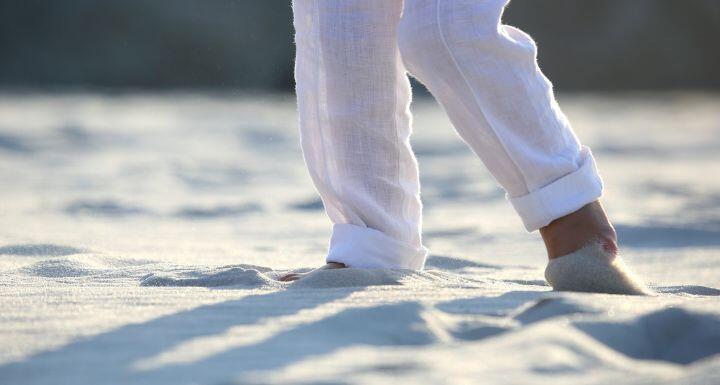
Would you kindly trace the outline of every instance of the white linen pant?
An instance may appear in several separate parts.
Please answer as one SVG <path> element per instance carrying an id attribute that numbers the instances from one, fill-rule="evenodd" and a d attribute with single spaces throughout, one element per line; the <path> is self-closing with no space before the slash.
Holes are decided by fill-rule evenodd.
<path id="1" fill-rule="evenodd" d="M 295 75 L 302 152 L 311 177 L 334 226 L 326 260 L 353 267 L 423 269 L 427 252 L 421 241 L 421 208 L 418 166 L 410 145 L 411 123 L 409 73 L 424 84 L 443 107 L 461 137 L 483 161 L 502 188 L 530 232 L 599 198 L 603 185 L 589 149 L 581 145 L 555 100 L 551 85 L 536 64 L 536 45 L 526 33 L 500 22 L 507 0 L 314 0 L 293 0 L 296 52 Z"/>

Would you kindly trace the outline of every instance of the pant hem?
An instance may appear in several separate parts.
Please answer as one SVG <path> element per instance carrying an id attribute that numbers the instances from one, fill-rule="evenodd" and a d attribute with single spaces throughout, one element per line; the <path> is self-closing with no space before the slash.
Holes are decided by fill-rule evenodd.
<path id="1" fill-rule="evenodd" d="M 567 215 L 598 199 L 602 194 L 603 184 L 590 149 L 583 146 L 581 152 L 582 164 L 579 169 L 541 188 L 523 196 L 507 197 L 521 218 L 527 231 L 531 232 L 545 226 L 557 218 Z"/>
<path id="2" fill-rule="evenodd" d="M 349 267 L 360 268 L 379 268 L 402 269 L 423 270 L 428 250 L 423 246 L 416 248 L 406 243 L 396 240 L 377 230 L 352 224 L 334 224 L 329 250 L 326 261 L 342 263 Z"/>

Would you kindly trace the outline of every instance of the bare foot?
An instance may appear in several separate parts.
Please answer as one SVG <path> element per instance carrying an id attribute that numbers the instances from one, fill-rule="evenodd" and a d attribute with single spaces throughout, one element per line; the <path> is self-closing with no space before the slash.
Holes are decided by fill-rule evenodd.
<path id="1" fill-rule="evenodd" d="M 337 269 L 342 268 L 346 268 L 345 264 L 334 262 L 330 262 L 325 265 L 316 269 L 303 273 L 289 273 L 279 278 L 279 281 L 287 282 L 292 281 L 298 280 L 311 273 L 315 271 L 322 270 Z"/>
<path id="2" fill-rule="evenodd" d="M 599 202 L 595 201 L 566 216 L 559 218 L 540 230 L 545 243 L 550 260 L 545 271 L 546 281 L 557 291 L 572 291 L 635 295 L 644 295 L 653 293 L 642 282 L 639 277 L 632 273 L 618 254 L 617 238 L 615 232 Z"/>
<path id="3" fill-rule="evenodd" d="M 616 233 L 599 201 L 595 201 L 584 206 L 580 209 L 570 214 L 555 220 L 546 226 L 540 229 L 540 233 L 545 243 L 549 259 L 552 259 L 572 253 L 591 243 L 596 242 L 600 243 L 605 250 L 613 255 L 617 254 L 617 238 Z"/>

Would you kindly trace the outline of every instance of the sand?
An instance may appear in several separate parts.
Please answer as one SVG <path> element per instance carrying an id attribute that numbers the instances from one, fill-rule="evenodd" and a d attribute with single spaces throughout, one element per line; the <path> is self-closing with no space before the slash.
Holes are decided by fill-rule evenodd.
<path id="1" fill-rule="evenodd" d="M 561 102 L 583 141 L 592 146 L 606 184 L 605 205 L 617 226 L 624 258 L 656 294 L 640 296 L 552 292 L 544 280 L 545 256 L 538 234 L 527 234 L 489 174 L 453 132 L 442 112 L 431 100 L 418 99 L 414 104 L 416 134 L 412 141 L 421 166 L 425 241 L 431 252 L 425 271 L 343 269 L 317 272 L 296 283 L 279 282 L 277 277 L 290 270 L 305 271 L 322 263 L 330 228 L 304 167 L 298 145 L 293 95 L 178 94 L 14 94 L 0 94 L 0 384 L 422 384 L 720 384 L 720 177 L 720 96 L 708 94 L 562 95 Z"/>

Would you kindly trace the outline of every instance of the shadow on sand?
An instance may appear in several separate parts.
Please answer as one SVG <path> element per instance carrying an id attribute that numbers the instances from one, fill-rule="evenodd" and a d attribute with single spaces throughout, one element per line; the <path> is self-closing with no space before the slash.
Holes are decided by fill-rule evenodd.
<path id="1" fill-rule="evenodd" d="M 20 362 L 10 363 L 0 366 L 0 377 L 3 383 L 43 384 L 160 383 L 195 383 L 199 380 L 211 382 L 229 378 L 228 370 L 238 373 L 246 370 L 260 368 L 266 369 L 283 365 L 311 354 L 338 348 L 352 342 L 329 339 L 325 345 L 308 351 L 309 346 L 297 340 L 297 335 L 308 334 L 290 331 L 266 341 L 225 351 L 194 362 L 166 366 L 150 370 L 138 370 L 134 367 L 138 362 L 158 355 L 193 339 L 221 335 L 233 327 L 254 324 L 274 318 L 290 315 L 344 298 L 362 288 L 344 288 L 333 290 L 314 290 L 311 296 L 302 290 L 287 290 L 249 296 L 239 299 L 207 305 L 161 317 L 142 323 L 129 325 L 75 342 L 55 350 L 39 353 Z M 280 343 L 284 347 L 282 355 L 271 345 Z M 321 323 L 312 323 L 304 328 L 323 328 Z M 356 316 L 350 313 L 343 316 L 351 320 Z"/>
<path id="2" fill-rule="evenodd" d="M 594 317 L 606 312 L 588 299 L 591 294 L 579 296 L 542 290 L 510 291 L 497 296 L 480 296 L 442 302 L 431 306 L 418 300 L 339 309 L 332 305 L 367 287 L 352 287 L 312 288 L 294 287 L 290 289 L 252 295 L 179 312 L 137 324 L 128 325 L 74 342 L 55 350 L 39 353 L 21 361 L 0 366 L 0 379 L 7 384 L 97 384 L 120 383 L 145 384 L 186 384 L 223 382 L 256 371 L 271 371 L 355 345 L 385 346 L 392 347 L 438 345 L 451 339 L 457 342 L 481 340 L 521 330 L 527 325 L 567 317 L 571 326 L 624 355 L 639 359 L 652 359 L 687 364 L 720 352 L 720 316 L 681 309 L 661 309 L 627 321 L 613 322 Z M 693 288 L 676 288 L 668 292 L 685 292 Z"/>
<path id="3" fill-rule="evenodd" d="M 138 368 L 138 364 L 152 359 L 207 337 L 221 337 L 233 328 L 271 322 L 275 318 L 297 314 L 347 297 L 364 287 L 347 287 L 330 289 L 295 289 L 255 295 L 196 308 L 161 317 L 139 324 L 129 325 L 75 342 L 53 351 L 41 352 L 22 361 L 0 366 L 0 378 L 9 383 L 37 384 L 120 383 L 146 384 L 169 383 L 177 384 L 210 383 L 227 380 L 251 371 L 276 369 L 313 357 L 355 345 L 394 346 L 413 346 L 437 343 L 441 340 L 425 318 L 428 307 L 417 301 L 349 308 L 289 327 L 283 327 L 281 331 L 266 338 L 247 343 L 231 344 L 205 355 L 201 354 L 193 359 L 165 361 L 158 365 Z M 478 298 L 477 301 L 506 303 L 507 308 L 516 308 L 539 298 L 543 292 L 522 292 L 493 297 Z M 477 328 L 470 330 L 449 330 L 454 337 L 463 340 L 476 340 L 506 331 L 502 329 Z M 208 345 L 201 342 L 200 349 L 205 349 Z"/>

